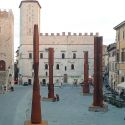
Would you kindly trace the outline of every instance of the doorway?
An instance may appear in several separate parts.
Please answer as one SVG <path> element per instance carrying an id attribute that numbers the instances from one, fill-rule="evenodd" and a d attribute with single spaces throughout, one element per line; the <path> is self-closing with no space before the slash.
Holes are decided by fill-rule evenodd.
<path id="1" fill-rule="evenodd" d="M 42 79 L 42 86 L 46 86 L 46 79 Z"/>
<path id="2" fill-rule="evenodd" d="M 28 79 L 28 84 L 31 85 L 32 81 L 31 79 Z"/>
<path id="3" fill-rule="evenodd" d="M 5 71 L 6 66 L 5 61 L 1 60 L 0 61 L 0 71 Z"/>
<path id="4" fill-rule="evenodd" d="M 68 81 L 68 75 L 66 74 L 64 74 L 64 83 L 67 83 Z"/>

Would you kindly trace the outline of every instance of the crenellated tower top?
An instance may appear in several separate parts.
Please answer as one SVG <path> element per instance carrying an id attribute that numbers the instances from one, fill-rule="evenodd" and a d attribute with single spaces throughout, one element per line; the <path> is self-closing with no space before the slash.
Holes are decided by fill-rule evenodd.
<path id="1" fill-rule="evenodd" d="M 63 32 L 61 33 L 40 33 L 40 36 L 99 36 L 99 33 L 97 31 L 94 35 L 91 31 L 90 34 L 86 33 L 82 34 L 84 33 L 75 33 L 67 32 L 69 33 Z"/>
<path id="2" fill-rule="evenodd" d="M 13 17 L 13 13 L 11 9 L 7 10 L 6 9 L 2 9 L 2 11 L 0 8 L 0 17 L 4 18 L 8 18 Z"/>

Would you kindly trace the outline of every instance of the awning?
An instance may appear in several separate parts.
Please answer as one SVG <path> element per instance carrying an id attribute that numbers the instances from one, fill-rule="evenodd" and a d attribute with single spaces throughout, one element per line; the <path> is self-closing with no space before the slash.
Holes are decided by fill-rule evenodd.
<path id="1" fill-rule="evenodd" d="M 119 84 L 118 83 L 117 88 L 124 89 L 125 89 L 125 82 L 123 82 Z"/>

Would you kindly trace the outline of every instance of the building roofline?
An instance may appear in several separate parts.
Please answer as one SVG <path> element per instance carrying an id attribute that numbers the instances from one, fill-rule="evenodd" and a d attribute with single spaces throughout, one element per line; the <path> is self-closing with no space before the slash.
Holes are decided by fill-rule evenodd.
<path id="1" fill-rule="evenodd" d="M 125 21 L 122 22 L 113 28 L 115 30 L 116 30 L 125 24 Z"/>
<path id="2" fill-rule="evenodd" d="M 38 4 L 41 9 L 41 6 L 38 1 L 34 0 L 23 0 L 23 2 L 22 0 L 20 4 L 19 7 L 20 8 L 22 4 L 23 3 L 33 2 Z"/>
<path id="3" fill-rule="evenodd" d="M 115 49 L 116 49 L 116 43 L 112 43 L 111 45 L 110 43 L 107 47 L 107 51 L 109 52 Z"/>

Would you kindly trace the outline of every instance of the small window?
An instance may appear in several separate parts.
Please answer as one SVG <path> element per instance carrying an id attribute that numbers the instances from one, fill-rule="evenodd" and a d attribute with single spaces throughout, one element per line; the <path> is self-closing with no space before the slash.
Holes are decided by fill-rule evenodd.
<path id="1" fill-rule="evenodd" d="M 32 53 L 29 53 L 29 59 L 32 59 Z"/>
<path id="2" fill-rule="evenodd" d="M 46 76 L 48 76 L 48 72 L 46 72 Z"/>
<path id="3" fill-rule="evenodd" d="M 48 64 L 45 64 L 45 69 L 48 69 Z"/>
<path id="4" fill-rule="evenodd" d="M 57 70 L 59 70 L 59 64 L 57 64 L 56 67 Z"/>
<path id="5" fill-rule="evenodd" d="M 76 59 L 76 53 L 73 53 L 73 59 Z"/>
<path id="6" fill-rule="evenodd" d="M 124 62 L 125 60 L 125 49 L 122 49 L 121 56 L 121 61 Z"/>
<path id="7" fill-rule="evenodd" d="M 62 59 L 66 58 L 65 57 L 65 54 L 63 52 L 62 54 Z"/>
<path id="8" fill-rule="evenodd" d="M 117 52 L 116 56 L 117 62 L 121 61 L 119 60 L 120 56 L 118 49 Z"/>
<path id="9" fill-rule="evenodd" d="M 65 65 L 65 70 L 66 72 L 67 68 Z"/>
<path id="10" fill-rule="evenodd" d="M 74 64 L 71 64 L 71 70 L 74 70 Z"/>
<path id="11" fill-rule="evenodd" d="M 43 53 L 40 53 L 40 59 L 44 58 L 43 57 Z"/>

